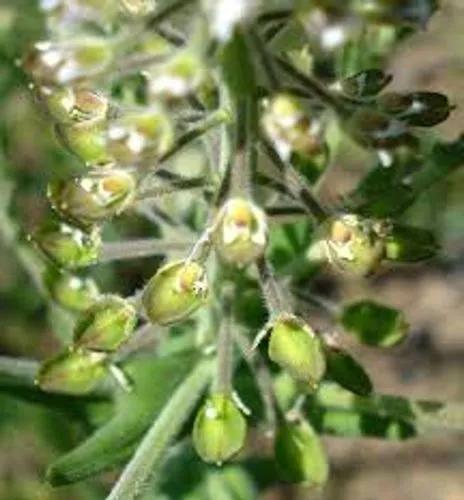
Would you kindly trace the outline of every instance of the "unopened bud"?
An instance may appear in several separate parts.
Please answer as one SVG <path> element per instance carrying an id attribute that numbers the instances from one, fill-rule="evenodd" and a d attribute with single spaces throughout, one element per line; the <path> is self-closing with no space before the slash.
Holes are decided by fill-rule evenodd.
<path id="1" fill-rule="evenodd" d="M 273 97 L 267 104 L 262 120 L 262 126 L 264 131 L 275 147 L 281 158 L 287 160 L 293 152 L 306 156 L 312 157 L 321 154 L 325 148 L 322 136 L 322 127 L 319 120 L 308 118 L 299 102 L 294 98 L 285 94 L 280 94 Z"/>
<path id="2" fill-rule="evenodd" d="M 328 220 L 320 229 L 320 236 L 310 248 L 307 256 L 311 259 L 317 255 L 322 260 L 327 260 L 339 271 L 361 276 L 366 276 L 376 271 L 385 255 L 385 240 L 387 225 L 382 221 L 360 217 L 354 214 L 345 214 Z"/>
<path id="3" fill-rule="evenodd" d="M 322 342 L 318 336 L 307 323 L 293 315 L 283 314 L 274 320 L 271 329 L 268 352 L 270 359 L 279 365 L 284 369 L 296 380 L 308 385 L 312 389 L 316 387 L 324 374 L 326 366 L 324 352 Z"/>
<path id="4" fill-rule="evenodd" d="M 267 227 L 266 216 L 263 210 L 248 200 L 241 198 L 231 198 L 223 207 L 220 212 L 220 222 L 214 235 L 214 241 L 217 249 L 221 256 L 225 261 L 233 263 L 239 266 L 244 266 L 254 261 L 263 254 L 267 243 Z"/>
<path id="5" fill-rule="evenodd" d="M 188 52 L 184 51 L 174 56 L 166 63 L 160 67 L 157 67 L 147 75 L 149 80 L 149 91 L 154 97 L 163 96 L 169 98 L 179 98 L 184 97 L 196 91 L 203 82 L 206 77 L 206 69 L 204 61 L 198 56 L 192 52 Z"/>
<path id="6" fill-rule="evenodd" d="M 174 130 L 173 125 L 168 115 L 162 110 L 158 108 L 128 113 L 113 121 L 112 121 L 108 129 L 108 150 L 117 162 L 124 164 L 133 165 L 147 159 L 154 160 L 167 152 L 174 142 Z"/>
<path id="7" fill-rule="evenodd" d="M 329 473 L 329 467 L 324 449 L 316 433 L 309 423 L 305 421 L 289 423 L 284 424 L 278 431 L 275 442 L 275 456 L 278 466 L 286 480 L 297 483 L 304 483 L 312 485 L 323 485 L 327 481 Z"/>
<path id="8" fill-rule="evenodd" d="M 68 180 L 58 180 L 49 184 L 48 191 L 48 196 L 54 209 L 67 218 L 85 226 L 100 222 L 124 211 L 133 201 L 136 190 L 136 181 L 130 173 L 123 170 L 111 170 L 94 172 L 84 177 L 75 178 Z"/>
<path id="9" fill-rule="evenodd" d="M 205 462 L 220 465 L 233 456 L 243 447 L 246 436 L 246 421 L 234 402 L 230 397 L 224 394 L 218 393 L 209 397 L 199 411 L 196 416 L 193 429 L 193 444 L 198 454 Z"/>
<path id="10" fill-rule="evenodd" d="M 90 36 L 72 40 L 55 42 L 47 41 L 37 43 L 24 62 L 25 70 L 29 72 L 35 81 L 40 84 L 63 85 L 99 73 L 108 69 L 113 59 L 113 50 L 108 39 Z"/>
<path id="11" fill-rule="evenodd" d="M 83 349 L 95 351 L 114 352 L 131 336 L 136 325 L 137 315 L 135 307 L 128 301 L 117 296 L 105 296 L 100 299 L 89 308 L 83 314 L 76 324 L 74 332 L 74 345 Z"/>
<path id="12" fill-rule="evenodd" d="M 177 261 L 161 267 L 146 286 L 142 299 L 145 310 L 152 323 L 165 325 L 185 319 L 205 303 L 208 293 L 207 275 L 204 268 L 198 262 Z"/>
<path id="13" fill-rule="evenodd" d="M 69 350 L 44 362 L 41 366 L 37 375 L 36 382 L 41 389 L 48 392 L 55 392 L 76 395 L 86 394 L 94 389 L 97 385 L 105 376 L 107 372 L 106 363 L 106 355 L 103 353 L 90 352 L 81 350 Z"/>
<path id="14" fill-rule="evenodd" d="M 92 279 L 79 277 L 80 276 L 60 272 L 55 269 L 49 269 L 45 275 L 45 285 L 53 300 L 63 307 L 70 310 L 79 312 L 87 310 L 99 297 L 99 291 L 97 285 Z"/>
<path id="15" fill-rule="evenodd" d="M 33 234 L 33 241 L 44 254 L 60 267 L 71 269 L 88 266 L 98 261 L 101 245 L 100 231 L 97 227 L 93 228 L 88 232 L 62 221 L 52 220 L 47 222 L 37 231 Z"/>

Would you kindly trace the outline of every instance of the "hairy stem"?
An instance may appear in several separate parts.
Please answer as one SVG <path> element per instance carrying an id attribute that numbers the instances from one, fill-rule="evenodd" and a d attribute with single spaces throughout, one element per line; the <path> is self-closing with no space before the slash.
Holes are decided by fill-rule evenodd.
<path id="1" fill-rule="evenodd" d="M 104 243 L 99 261 L 99 263 L 104 263 L 119 260 L 124 260 L 136 258 L 142 258 L 166 254 L 172 252 L 183 252 L 191 246 L 191 241 L 168 241 L 155 238 L 144 238 L 125 241 L 121 241 Z"/>
<path id="2" fill-rule="evenodd" d="M 259 282 L 268 308 L 271 315 L 276 314 L 280 312 L 289 310 L 288 304 L 282 290 L 279 286 L 270 263 L 264 258 L 260 258 L 257 263 L 257 267 L 259 278 Z"/>
<path id="3" fill-rule="evenodd" d="M 205 359 L 198 364 L 175 392 L 158 417 L 148 431 L 106 500 L 134 500 L 139 498 L 143 495 L 145 487 L 162 463 L 164 457 L 169 446 L 182 427 L 200 397 L 211 380 L 213 362 L 209 359 Z"/>
<path id="4" fill-rule="evenodd" d="M 231 315 L 231 303 L 232 297 L 228 296 L 224 298 L 223 306 L 222 309 L 223 317 L 219 331 L 217 342 L 217 358 L 216 377 L 214 383 L 214 391 L 222 393 L 229 394 L 232 389 L 233 353 Z"/>

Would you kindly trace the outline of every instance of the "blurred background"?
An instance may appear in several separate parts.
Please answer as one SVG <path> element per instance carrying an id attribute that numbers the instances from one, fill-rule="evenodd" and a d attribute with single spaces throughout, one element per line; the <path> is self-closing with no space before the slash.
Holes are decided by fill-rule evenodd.
<path id="1" fill-rule="evenodd" d="M 28 45 L 42 36 L 44 25 L 33 0 L 2 0 L 0 4 L 0 209 L 0 355 L 42 359 L 56 350 L 58 345 L 46 316 L 46 308 L 11 238 L 15 226 L 26 233 L 40 219 L 47 207 L 44 194 L 47 179 L 71 171 L 73 160 L 56 142 L 50 125 L 33 103 L 25 77 L 15 63 Z M 444 250 L 441 259 L 418 266 L 388 270 L 367 284 L 340 283 L 340 297 L 373 297 L 404 310 L 413 329 L 407 343 L 387 352 L 355 347 L 373 378 L 377 391 L 420 398 L 464 401 L 464 196 L 464 172 L 462 168 L 446 181 L 428 192 L 407 214 L 408 221 L 434 229 L 439 234 Z M 464 500 L 464 438 L 432 436 L 402 443 L 367 440 L 325 438 L 333 468 L 332 477 L 325 495 L 296 488 L 277 488 L 264 493 L 265 500 L 324 498 L 330 500 Z M 102 499 L 113 476 L 107 475 L 97 482 L 53 490 L 43 483 L 45 465 L 80 440 L 79 431 L 55 413 L 0 395 L 0 500 L 83 500 Z M 457 110 L 437 131 L 443 138 L 455 139 L 464 128 L 464 1 L 447 0 L 426 31 L 412 37 L 392 56 L 389 65 L 397 89 L 435 90 L 449 95 Z M 354 156 L 339 159 L 324 195 L 329 199 L 346 190 L 356 180 L 359 167 Z M 147 263 L 134 262 L 118 268 L 118 277 L 124 274 L 124 280 L 117 279 L 114 268 L 108 264 L 97 271 L 103 289 L 117 289 L 122 283 L 137 283 Z"/>

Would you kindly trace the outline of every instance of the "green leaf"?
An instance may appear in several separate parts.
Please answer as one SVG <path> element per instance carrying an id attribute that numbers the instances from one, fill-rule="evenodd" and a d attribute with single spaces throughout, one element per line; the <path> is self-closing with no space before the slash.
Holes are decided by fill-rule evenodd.
<path id="1" fill-rule="evenodd" d="M 169 399 L 172 393 L 191 370 L 197 355 L 189 352 L 162 358 L 158 358 L 153 355 L 147 355 L 130 360 L 122 367 L 134 384 L 134 390 L 129 393 L 120 391 L 116 394 L 115 407 L 115 412 L 112 418 L 85 441 L 76 448 L 53 463 L 47 471 L 47 478 L 54 485 L 61 485 L 77 482 L 120 464 L 130 456 L 139 440 Z"/>
<path id="2" fill-rule="evenodd" d="M 449 143 L 436 142 L 430 150 L 424 152 L 425 159 L 422 167 L 411 175 L 398 175 L 398 171 L 395 165 L 389 168 L 377 166 L 367 174 L 347 200 L 347 206 L 352 210 L 367 216 L 383 217 L 394 216 L 401 214 L 414 203 L 421 194 L 434 185 L 442 181 L 457 169 L 464 164 L 464 135 L 457 140 Z"/>
<path id="3" fill-rule="evenodd" d="M 340 318 L 340 322 L 346 330 L 356 336 L 358 340 L 368 345 L 380 347 L 391 347 L 401 342 L 407 334 L 408 330 L 408 325 L 402 312 L 396 309 L 368 300 L 363 300 L 350 304 L 344 308 Z"/>
<path id="4" fill-rule="evenodd" d="M 328 348 L 326 352 L 327 373 L 328 377 L 336 382 L 341 386 L 349 391 L 362 396 L 367 396 L 373 391 L 372 383 L 368 375 L 363 368 L 349 353 L 337 348 Z"/>
<path id="5" fill-rule="evenodd" d="M 229 89 L 236 98 L 254 94 L 256 86 L 254 69 L 254 65 L 250 55 L 250 51 L 243 35 L 239 30 L 235 30 L 233 37 L 230 40 L 223 48 L 220 57 L 223 77 Z"/>
<path id="6" fill-rule="evenodd" d="M 385 255 L 386 259 L 394 261 L 405 262 L 415 262 L 431 258 L 437 255 L 440 247 L 434 235 L 426 229 L 396 224 L 388 235 L 385 241 L 386 248 Z"/>

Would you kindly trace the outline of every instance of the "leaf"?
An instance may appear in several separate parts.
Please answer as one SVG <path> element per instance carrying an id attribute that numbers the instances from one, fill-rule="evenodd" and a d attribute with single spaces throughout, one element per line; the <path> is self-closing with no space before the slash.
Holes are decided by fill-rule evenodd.
<path id="1" fill-rule="evenodd" d="M 400 396 L 374 395 L 367 397 L 358 396 L 353 394 L 334 383 L 324 382 L 320 387 L 317 393 L 309 398 L 306 406 L 316 423 L 314 425 L 323 432 L 344 436 L 353 436 L 360 435 L 380 437 L 380 431 L 383 425 L 384 433 L 381 437 L 392 439 L 401 439 L 415 435 L 428 434 L 433 431 L 464 432 L 464 403 L 412 400 Z"/>
<path id="2" fill-rule="evenodd" d="M 347 206 L 352 210 L 367 216 L 384 217 L 400 215 L 415 202 L 420 195 L 435 184 L 441 182 L 458 168 L 464 164 L 464 135 L 454 142 L 446 143 L 438 142 L 433 145 L 430 152 L 425 152 L 424 165 L 417 171 L 410 175 L 405 176 L 399 175 L 396 166 L 388 168 L 377 166 L 367 174 L 347 200 Z"/>
<path id="3" fill-rule="evenodd" d="M 433 233 L 425 229 L 403 225 L 395 224 L 385 240 L 386 248 L 385 255 L 386 259 L 393 261 L 406 262 L 415 262 L 431 258 L 437 255 L 440 247 Z"/>
<path id="4" fill-rule="evenodd" d="M 52 485 L 60 485 L 74 483 L 118 465 L 130 456 L 139 440 L 169 399 L 175 389 L 191 370 L 196 358 L 195 354 L 191 352 L 160 358 L 153 355 L 148 355 L 130 360 L 122 367 L 133 382 L 134 388 L 132 392 L 118 392 L 116 395 L 114 415 L 110 420 L 76 448 L 53 463 L 47 471 L 47 478 Z"/>
<path id="5" fill-rule="evenodd" d="M 396 309 L 368 300 L 364 300 L 350 304 L 345 307 L 342 312 L 340 319 L 341 323 L 346 330 L 356 336 L 358 340 L 368 345 L 379 347 L 391 347 L 401 342 L 407 334 L 408 330 L 408 325 L 402 312 Z"/>
<path id="6" fill-rule="evenodd" d="M 254 65 L 250 55 L 250 51 L 243 35 L 239 30 L 235 30 L 233 37 L 230 40 L 222 49 L 220 56 L 223 77 L 229 89 L 236 98 L 240 98 L 254 94 L 256 86 L 254 69 Z"/>
<path id="7" fill-rule="evenodd" d="M 372 382 L 362 366 L 348 353 L 338 348 L 328 348 L 326 352 L 327 373 L 328 377 L 336 382 L 341 386 L 349 391 L 362 396 L 367 396 L 373 391 Z"/>

